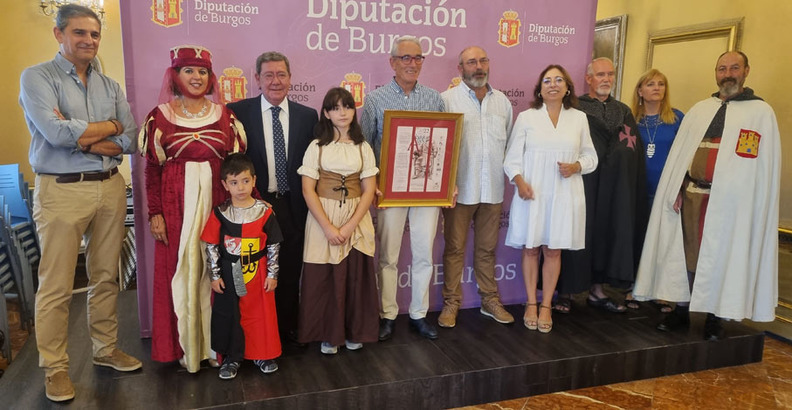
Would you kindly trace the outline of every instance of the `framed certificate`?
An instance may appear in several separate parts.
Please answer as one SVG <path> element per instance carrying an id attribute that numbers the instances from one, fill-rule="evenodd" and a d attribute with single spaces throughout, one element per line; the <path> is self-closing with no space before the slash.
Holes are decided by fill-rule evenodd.
<path id="1" fill-rule="evenodd" d="M 378 207 L 452 206 L 462 132 L 463 114 L 435 112 L 385 110 L 384 117 L 380 164 L 379 188 L 382 193 Z"/>

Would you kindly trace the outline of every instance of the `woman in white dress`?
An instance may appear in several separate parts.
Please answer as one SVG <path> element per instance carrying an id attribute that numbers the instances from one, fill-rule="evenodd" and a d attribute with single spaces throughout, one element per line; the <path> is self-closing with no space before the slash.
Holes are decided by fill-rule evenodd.
<path id="1" fill-rule="evenodd" d="M 560 272 L 560 249 L 580 249 L 584 248 L 585 214 L 585 200 L 582 175 L 595 171 L 598 161 L 590 135 L 586 115 L 574 108 L 577 104 L 574 85 L 565 69 L 558 65 L 551 65 L 542 71 L 534 90 L 536 97 L 529 109 L 520 113 L 513 128 L 504 163 L 504 171 L 516 189 L 511 205 L 509 226 L 505 245 L 523 249 L 522 266 L 527 295 L 524 325 L 529 329 L 547 333 L 552 329 L 551 303 Z M 537 287 L 540 250 L 544 258 L 542 273 L 543 283 L 541 306 L 537 306 Z"/>

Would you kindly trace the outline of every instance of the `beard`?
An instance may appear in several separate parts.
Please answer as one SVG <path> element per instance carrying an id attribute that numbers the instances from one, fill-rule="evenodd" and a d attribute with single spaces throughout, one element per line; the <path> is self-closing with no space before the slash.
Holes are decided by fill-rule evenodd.
<path id="1" fill-rule="evenodd" d="M 463 75 L 463 80 L 469 87 L 474 88 L 478 88 L 482 87 L 486 85 L 488 81 L 488 73 L 482 70 L 478 70 L 472 73 Z M 474 77 L 475 75 L 479 75 L 484 73 L 484 77 L 478 78 Z"/>
<path id="2" fill-rule="evenodd" d="M 595 92 L 598 96 L 602 97 L 606 97 L 610 95 L 612 89 L 611 85 L 599 85 L 595 90 Z"/>
<path id="3" fill-rule="evenodd" d="M 722 79 L 719 83 L 719 92 L 720 96 L 727 97 L 731 97 L 739 93 L 741 86 L 735 78 L 731 77 L 727 77 Z"/>

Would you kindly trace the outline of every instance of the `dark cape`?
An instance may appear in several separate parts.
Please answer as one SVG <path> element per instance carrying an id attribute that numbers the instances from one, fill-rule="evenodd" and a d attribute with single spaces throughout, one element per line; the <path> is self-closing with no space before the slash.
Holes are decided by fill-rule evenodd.
<path id="1" fill-rule="evenodd" d="M 585 95 L 579 97 L 580 104 L 578 108 L 587 115 L 591 135 L 599 160 L 598 169 L 583 177 L 586 200 L 586 228 L 585 249 L 577 251 L 562 251 L 562 270 L 558 285 L 558 293 L 579 293 L 589 289 L 591 284 L 606 283 L 619 288 L 628 288 L 634 281 L 642 249 L 649 214 L 644 149 L 634 117 L 626 105 L 610 97 L 604 102 Z"/>

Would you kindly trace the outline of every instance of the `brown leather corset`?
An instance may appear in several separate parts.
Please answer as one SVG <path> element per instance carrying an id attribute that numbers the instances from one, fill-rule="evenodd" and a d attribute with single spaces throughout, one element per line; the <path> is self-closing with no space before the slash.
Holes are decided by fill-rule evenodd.
<path id="1" fill-rule="evenodd" d="M 316 191 L 319 197 L 339 200 L 343 204 L 346 198 L 356 198 L 361 196 L 361 187 L 360 176 L 363 164 L 362 147 L 360 148 L 361 164 L 361 170 L 355 173 L 345 176 L 335 172 L 324 170 L 321 165 L 322 151 L 322 147 L 319 147 L 319 177 L 316 187 Z"/>

